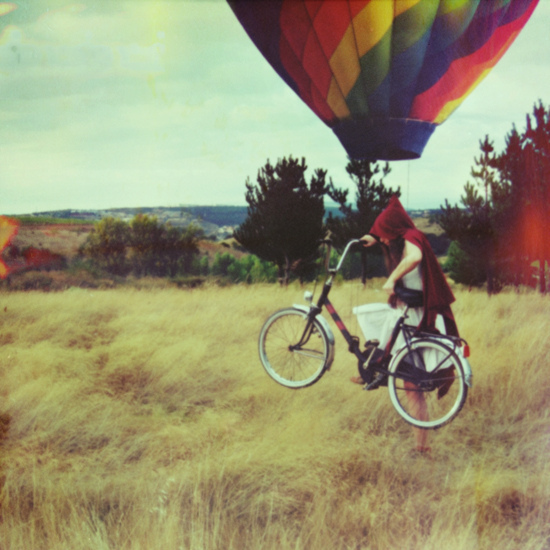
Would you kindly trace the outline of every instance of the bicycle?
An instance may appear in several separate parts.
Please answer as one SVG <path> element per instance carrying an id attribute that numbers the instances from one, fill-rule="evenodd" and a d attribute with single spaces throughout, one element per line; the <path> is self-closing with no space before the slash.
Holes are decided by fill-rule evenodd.
<path id="1" fill-rule="evenodd" d="M 377 341 L 367 341 L 363 351 L 358 337 L 351 334 L 328 298 L 335 277 L 352 247 L 360 244 L 360 240 L 351 240 L 346 246 L 335 268 L 329 266 L 331 243 L 327 240 L 326 273 L 324 285 L 317 303 L 313 303 L 313 294 L 307 290 L 304 296 L 309 305 L 297 305 L 277 311 L 267 319 L 260 332 L 259 351 L 261 362 L 268 375 L 281 385 L 295 389 L 307 387 L 317 382 L 330 369 L 334 359 L 335 339 L 327 319 L 321 315 L 323 308 L 327 310 L 348 344 L 348 350 L 356 356 L 360 373 L 365 383 L 364 389 L 371 390 L 387 385 L 392 404 L 398 413 L 407 422 L 422 429 L 436 429 L 450 422 L 460 412 L 467 398 L 468 388 L 472 387 L 472 370 L 468 361 L 469 349 L 467 342 L 461 338 L 419 331 L 415 326 L 405 324 L 409 308 L 422 306 L 422 292 L 395 287 L 395 293 L 404 304 L 404 308 L 394 327 L 386 350 L 379 349 Z M 398 350 L 393 350 L 400 334 L 405 342 Z"/>

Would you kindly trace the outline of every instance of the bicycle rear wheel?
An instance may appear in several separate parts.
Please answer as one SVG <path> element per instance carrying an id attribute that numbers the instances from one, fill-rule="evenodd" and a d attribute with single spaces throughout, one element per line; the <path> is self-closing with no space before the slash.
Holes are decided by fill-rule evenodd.
<path id="1" fill-rule="evenodd" d="M 463 368 L 459 359 L 451 347 L 432 339 L 421 339 L 412 342 L 410 348 L 402 348 L 390 364 L 388 386 L 391 401 L 399 414 L 409 423 L 417 427 L 427 429 L 436 429 L 451 421 L 460 411 L 467 397 L 467 387 Z"/>
<path id="2" fill-rule="evenodd" d="M 259 339 L 259 353 L 262 364 L 268 375 L 281 385 L 295 389 L 309 386 L 319 380 L 330 364 L 333 351 L 333 346 L 320 322 L 316 318 L 308 325 L 309 320 L 306 312 L 296 308 L 287 308 L 274 313 L 266 322 L 261 331 Z"/>

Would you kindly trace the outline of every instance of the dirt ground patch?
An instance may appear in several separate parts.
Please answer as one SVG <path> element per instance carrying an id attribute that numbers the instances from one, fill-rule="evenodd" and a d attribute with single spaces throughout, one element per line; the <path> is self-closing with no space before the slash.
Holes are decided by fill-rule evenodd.
<path id="1" fill-rule="evenodd" d="M 92 229 L 94 225 L 67 225 L 60 224 L 56 225 L 24 225 L 19 227 L 18 232 L 11 244 L 21 249 L 31 246 L 42 249 L 46 249 L 54 253 L 59 254 L 69 259 L 75 256 L 78 252 L 79 247 L 84 243 L 89 233 Z"/>
<path id="2" fill-rule="evenodd" d="M 431 222 L 429 218 L 425 217 L 419 217 L 413 219 L 416 227 L 421 231 L 427 234 L 430 233 L 439 236 L 444 233 L 443 229 L 435 222 Z"/>

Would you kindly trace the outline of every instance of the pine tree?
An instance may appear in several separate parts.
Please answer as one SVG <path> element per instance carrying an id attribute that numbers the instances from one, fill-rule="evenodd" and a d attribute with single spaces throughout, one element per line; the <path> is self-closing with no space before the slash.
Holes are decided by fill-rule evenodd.
<path id="1" fill-rule="evenodd" d="M 550 263 L 550 245 L 548 237 L 550 230 L 549 192 L 550 178 L 550 113 L 540 101 L 533 109 L 533 114 L 526 117 L 526 131 L 520 135 L 515 128 L 506 136 L 506 149 L 498 158 L 496 163 L 504 186 L 508 188 L 508 216 L 504 217 L 499 227 L 501 238 L 500 255 L 508 257 L 509 270 L 513 273 L 515 283 L 531 284 L 534 273 L 532 268 L 536 266 L 540 293 L 546 293 L 548 285 L 546 278 L 547 267 Z"/>
<path id="2" fill-rule="evenodd" d="M 501 285 L 500 271 L 497 267 L 497 258 L 498 226 L 506 207 L 502 202 L 507 193 L 496 176 L 497 172 L 495 168 L 496 159 L 493 143 L 486 135 L 484 140 L 479 142 L 481 155 L 473 160 L 475 166 L 470 170 L 475 183 L 467 182 L 464 188 L 464 194 L 461 198 L 462 207 L 452 206 L 446 200 L 438 219 L 439 223 L 451 240 L 455 241 L 463 254 L 463 258 L 469 265 L 467 272 L 476 273 L 475 278 L 479 277 L 480 272 L 485 274 L 484 278 L 487 285 L 487 292 L 491 294 L 497 292 Z M 470 284 L 476 284 L 474 280 Z"/>
<path id="3" fill-rule="evenodd" d="M 525 213 L 522 219 L 523 225 L 518 228 L 523 234 L 530 258 L 538 263 L 539 291 L 544 294 L 547 290 L 546 275 L 546 264 L 550 264 L 550 247 L 548 235 L 550 234 L 549 206 L 550 162 L 550 113 L 540 101 L 533 111 L 533 118 L 527 115 L 527 127 L 524 137 L 524 151 L 526 162 L 527 185 L 524 189 L 524 199 L 522 203 Z"/>
<path id="4" fill-rule="evenodd" d="M 246 184 L 246 200 L 248 204 L 247 218 L 235 232 L 235 238 L 247 249 L 260 258 L 277 264 L 281 284 L 287 284 L 292 270 L 301 275 L 306 273 L 318 248 L 318 242 L 323 237 L 324 197 L 327 191 L 326 170 L 316 169 L 308 186 L 305 176 L 307 166 L 304 157 L 300 161 L 291 157 L 279 160 L 274 167 L 269 161 L 258 171 L 255 185 L 248 178 Z"/>

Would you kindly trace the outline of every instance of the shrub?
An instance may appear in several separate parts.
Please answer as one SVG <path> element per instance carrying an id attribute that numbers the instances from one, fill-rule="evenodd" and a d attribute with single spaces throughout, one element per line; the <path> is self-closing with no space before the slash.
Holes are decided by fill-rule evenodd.
<path id="1" fill-rule="evenodd" d="M 486 274 L 482 265 L 463 250 L 456 241 L 452 241 L 448 252 L 448 256 L 443 268 L 456 283 L 460 283 L 472 286 L 480 286 L 485 282 Z"/>
<path id="2" fill-rule="evenodd" d="M 24 291 L 33 290 L 38 290 L 47 291 L 51 289 L 53 282 L 53 278 L 45 273 L 34 271 L 30 271 L 22 274 L 10 279 L 9 284 L 10 290 L 20 290 Z"/>
<path id="3" fill-rule="evenodd" d="M 230 282 L 236 283 L 277 282 L 277 268 L 273 263 L 262 260 L 254 255 L 249 255 L 245 256 L 240 260 L 228 253 L 221 254 L 217 253 L 214 258 L 211 271 L 212 275 L 223 278 Z"/>
<path id="4" fill-rule="evenodd" d="M 182 229 L 159 223 L 156 217 L 139 214 L 129 223 L 111 217 L 105 218 L 97 223 L 81 250 L 82 254 L 87 256 L 101 268 L 114 275 L 126 276 L 131 272 L 138 276 L 174 277 L 181 274 L 190 273 L 193 269 L 195 258 L 198 252 L 198 241 L 203 235 L 202 230 L 192 224 Z"/>

